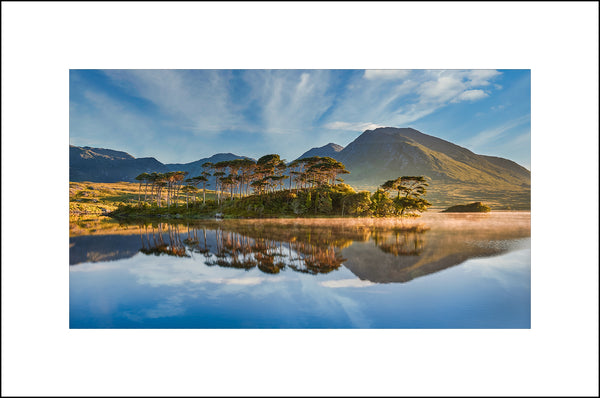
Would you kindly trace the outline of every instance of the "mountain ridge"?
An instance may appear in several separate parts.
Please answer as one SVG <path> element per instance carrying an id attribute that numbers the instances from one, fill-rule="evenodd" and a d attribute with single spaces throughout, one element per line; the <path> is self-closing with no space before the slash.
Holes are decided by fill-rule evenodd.
<path id="1" fill-rule="evenodd" d="M 476 201 L 481 201 L 492 204 L 492 208 L 530 208 L 531 172 L 512 160 L 494 156 L 476 154 L 468 149 L 437 137 L 425 134 L 411 128 L 382 127 L 372 130 L 366 130 L 345 147 L 332 143 L 319 147 L 312 148 L 299 157 L 330 156 L 343 163 L 350 172 L 345 178 L 345 182 L 359 190 L 374 190 L 386 181 L 404 175 L 422 175 L 428 178 L 430 185 L 427 198 L 438 207 Z M 135 158 L 127 153 L 103 148 L 77 147 L 70 145 L 70 177 L 72 181 L 89 181 L 106 182 L 133 181 L 138 174 L 146 172 L 188 171 L 190 178 L 203 172 L 202 163 L 251 158 L 230 153 L 220 153 L 188 163 L 162 163 L 154 158 Z"/>

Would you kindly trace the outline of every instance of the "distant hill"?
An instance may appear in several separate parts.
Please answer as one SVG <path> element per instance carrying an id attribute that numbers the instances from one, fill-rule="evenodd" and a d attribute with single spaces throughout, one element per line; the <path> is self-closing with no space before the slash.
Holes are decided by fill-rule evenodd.
<path id="1" fill-rule="evenodd" d="M 153 157 L 145 158 L 136 158 L 125 152 L 101 148 L 81 147 L 70 145 L 70 161 L 69 165 L 70 175 L 70 181 L 114 182 L 123 181 L 134 181 L 134 177 L 144 172 L 164 172 L 169 171 L 167 167 Z"/>
<path id="2" fill-rule="evenodd" d="M 207 162 L 215 163 L 228 160 L 247 158 L 230 153 L 221 153 L 189 163 L 179 164 L 180 163 L 164 164 L 152 157 L 142 158 L 136 158 L 125 152 L 102 148 L 80 147 L 70 145 L 70 181 L 111 182 L 117 182 L 121 181 L 134 182 L 136 176 L 144 172 L 148 173 L 157 172 L 162 173 L 170 171 L 187 171 L 190 177 L 199 175 L 202 171 L 201 165 Z"/>
<path id="3" fill-rule="evenodd" d="M 164 165 L 171 171 L 186 171 L 189 173 L 189 177 L 197 176 L 201 174 L 203 170 L 202 165 L 208 162 L 213 163 L 217 163 L 223 161 L 228 161 L 238 159 L 251 159 L 255 161 L 257 160 L 252 158 L 236 155 L 232 153 L 219 153 L 207 158 L 203 158 L 193 162 L 187 163 L 172 163 Z"/>
<path id="4" fill-rule="evenodd" d="M 330 157 L 336 159 L 341 151 L 345 148 L 335 143 L 329 143 L 321 147 L 312 148 L 297 158 L 299 159 L 317 156 L 324 157 Z"/>

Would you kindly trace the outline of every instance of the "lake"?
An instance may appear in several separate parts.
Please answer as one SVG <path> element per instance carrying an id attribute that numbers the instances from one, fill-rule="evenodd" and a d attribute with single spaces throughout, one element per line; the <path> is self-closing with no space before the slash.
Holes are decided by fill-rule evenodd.
<path id="1" fill-rule="evenodd" d="M 184 223 L 151 222 L 123 224 L 105 217 L 71 218 L 70 223 L 70 328 L 507 328 L 530 328 L 531 288 L 530 212 L 500 212 L 486 213 L 426 213 L 421 217 L 402 219 L 320 219 L 212 220 Z"/>

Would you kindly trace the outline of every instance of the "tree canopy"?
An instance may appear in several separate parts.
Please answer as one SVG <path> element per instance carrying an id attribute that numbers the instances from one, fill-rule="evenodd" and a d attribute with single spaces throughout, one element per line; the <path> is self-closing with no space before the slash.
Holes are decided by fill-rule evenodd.
<path id="1" fill-rule="evenodd" d="M 425 211 L 431 204 L 425 198 L 428 185 L 427 178 L 423 176 L 402 176 L 384 182 L 376 192 L 372 193 L 366 191 L 358 192 L 342 182 L 340 176 L 349 173 L 343 163 L 330 157 L 315 156 L 294 160 L 288 164 L 277 154 L 267 154 L 255 161 L 251 159 L 237 159 L 212 163 L 204 163 L 200 174 L 186 179 L 187 171 L 173 171 L 165 173 L 143 173 L 135 178 L 140 184 L 138 192 L 138 200 L 141 204 L 141 189 L 144 184 L 144 202 L 161 207 L 166 203 L 166 207 L 177 206 L 181 200 L 180 193 L 184 194 L 186 206 L 199 206 L 196 199 L 202 187 L 202 206 L 207 205 L 206 195 L 207 187 L 214 181 L 214 203 L 220 207 L 225 203 L 237 201 L 255 195 L 258 201 L 243 202 L 246 209 L 270 207 L 270 195 L 288 192 L 272 203 L 275 208 L 298 215 L 307 214 L 335 214 L 357 216 L 401 216 L 406 214 Z M 284 202 L 275 205 L 278 199 Z"/>

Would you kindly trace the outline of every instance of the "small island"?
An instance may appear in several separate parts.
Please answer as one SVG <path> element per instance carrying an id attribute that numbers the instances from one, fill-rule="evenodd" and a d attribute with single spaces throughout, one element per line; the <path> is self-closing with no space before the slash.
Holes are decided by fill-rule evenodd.
<path id="1" fill-rule="evenodd" d="M 373 193 L 366 191 L 358 192 L 337 176 L 349 173 L 342 163 L 330 157 L 315 156 L 296 160 L 288 164 L 276 154 L 268 154 L 255 161 L 248 159 L 243 159 L 203 164 L 204 173 L 187 179 L 186 172 L 176 171 L 165 173 L 140 174 L 136 179 L 139 183 L 137 203 L 121 205 L 108 214 L 112 217 L 122 219 L 152 218 L 156 217 L 182 219 L 213 218 L 324 217 L 364 217 L 417 216 L 432 205 L 424 198 L 428 184 L 425 176 L 402 176 L 385 182 Z M 215 190 L 209 193 L 207 189 L 210 180 L 215 182 Z"/>
<path id="2" fill-rule="evenodd" d="M 458 205 L 452 206 L 442 211 L 442 212 L 451 213 L 474 212 L 489 212 L 491 211 L 490 207 L 485 205 L 481 202 L 475 202 L 470 204 L 462 205 Z"/>

